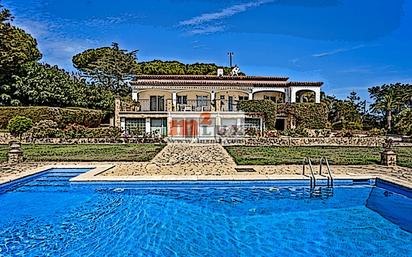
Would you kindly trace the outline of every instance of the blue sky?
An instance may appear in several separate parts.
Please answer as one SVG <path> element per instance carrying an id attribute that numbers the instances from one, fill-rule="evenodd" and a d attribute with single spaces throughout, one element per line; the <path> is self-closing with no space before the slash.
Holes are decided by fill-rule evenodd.
<path id="1" fill-rule="evenodd" d="M 185 63 L 212 62 L 221 65 L 228 65 L 227 51 L 235 52 L 234 61 L 247 75 L 266 75 L 289 76 L 291 80 L 316 81 L 325 81 L 323 90 L 341 98 L 347 96 L 352 89 L 358 92 L 364 97 L 368 97 L 367 88 L 374 85 L 396 82 L 412 83 L 412 1 L 404 0 L 229 0 L 134 0 L 2 0 L 3 5 L 10 9 L 15 17 L 15 24 L 24 28 L 38 39 L 39 47 L 44 55 L 43 61 L 60 66 L 68 70 L 73 70 L 71 59 L 73 55 L 86 49 L 109 45 L 113 42 L 118 42 L 122 48 L 139 50 L 138 57 L 141 62 L 155 59 L 170 60 L 178 60 Z"/>

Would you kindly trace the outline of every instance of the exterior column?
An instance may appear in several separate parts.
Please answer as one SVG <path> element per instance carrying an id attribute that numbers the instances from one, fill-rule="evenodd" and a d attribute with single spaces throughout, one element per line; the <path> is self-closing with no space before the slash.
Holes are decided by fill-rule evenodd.
<path id="1" fill-rule="evenodd" d="M 121 104 L 121 100 L 118 98 L 115 99 L 115 104 L 114 121 L 114 125 L 115 127 L 120 128 L 121 124 L 120 123 L 120 118 Z"/>
<path id="2" fill-rule="evenodd" d="M 120 121 L 120 127 L 122 131 L 126 131 L 126 119 L 125 118 L 121 118 Z"/>
<path id="3" fill-rule="evenodd" d="M 132 94 L 132 100 L 137 101 L 138 101 L 138 93 L 133 91 Z"/>
<path id="4" fill-rule="evenodd" d="M 151 131 L 151 129 L 150 118 L 146 118 L 145 123 L 145 131 L 146 133 L 150 133 Z"/>
<path id="5" fill-rule="evenodd" d="M 290 103 L 296 103 L 296 89 L 295 91 L 292 87 L 290 90 Z"/>
<path id="6" fill-rule="evenodd" d="M 315 103 L 320 103 L 321 101 L 320 97 L 321 99 L 320 89 L 321 88 L 315 90 Z"/>
<path id="7" fill-rule="evenodd" d="M 172 109 L 175 110 L 176 110 L 177 104 L 177 94 L 178 93 L 174 92 L 172 94 Z"/>
<path id="8" fill-rule="evenodd" d="M 253 100 L 253 92 L 250 92 L 248 98 L 248 100 Z"/>
<path id="9" fill-rule="evenodd" d="M 211 111 L 213 112 L 217 110 L 217 106 L 218 104 L 216 98 L 216 93 L 215 91 L 211 91 Z"/>

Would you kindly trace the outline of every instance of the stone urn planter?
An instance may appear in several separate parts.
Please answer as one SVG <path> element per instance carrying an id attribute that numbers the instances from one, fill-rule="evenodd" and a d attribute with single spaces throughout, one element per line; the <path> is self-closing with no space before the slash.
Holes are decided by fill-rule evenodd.
<path id="1" fill-rule="evenodd" d="M 8 163 L 13 164 L 19 163 L 23 162 L 23 152 L 21 148 L 21 143 L 18 141 L 11 141 L 9 144 L 10 149 L 8 153 Z"/>

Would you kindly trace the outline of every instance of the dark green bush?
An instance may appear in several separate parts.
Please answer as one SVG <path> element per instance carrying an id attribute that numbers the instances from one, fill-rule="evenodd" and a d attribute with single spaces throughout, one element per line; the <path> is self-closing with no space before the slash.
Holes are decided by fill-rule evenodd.
<path id="1" fill-rule="evenodd" d="M 8 123 L 7 128 L 10 133 L 15 136 L 21 137 L 22 134 L 26 132 L 32 127 L 33 123 L 31 119 L 23 116 L 16 116 L 11 119 L 10 119 Z"/>

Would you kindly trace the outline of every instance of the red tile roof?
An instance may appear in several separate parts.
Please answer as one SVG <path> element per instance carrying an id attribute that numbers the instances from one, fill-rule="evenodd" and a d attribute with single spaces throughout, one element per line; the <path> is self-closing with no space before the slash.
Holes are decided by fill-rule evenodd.
<path id="1" fill-rule="evenodd" d="M 254 80 L 217 80 L 183 79 L 139 79 L 130 83 L 134 86 L 168 86 L 172 87 L 185 86 L 227 86 L 250 87 L 278 87 L 301 86 L 313 86 L 318 87 L 323 85 L 323 82 L 292 82 L 286 81 Z"/>
<path id="2" fill-rule="evenodd" d="M 230 76 L 224 75 L 226 76 L 208 75 L 139 75 L 134 79 L 139 80 L 144 80 L 159 79 L 164 80 L 162 79 L 173 80 L 217 80 L 222 81 L 220 80 L 239 81 L 253 81 L 257 80 L 262 81 L 286 81 L 290 78 L 286 77 L 264 76 Z"/>

